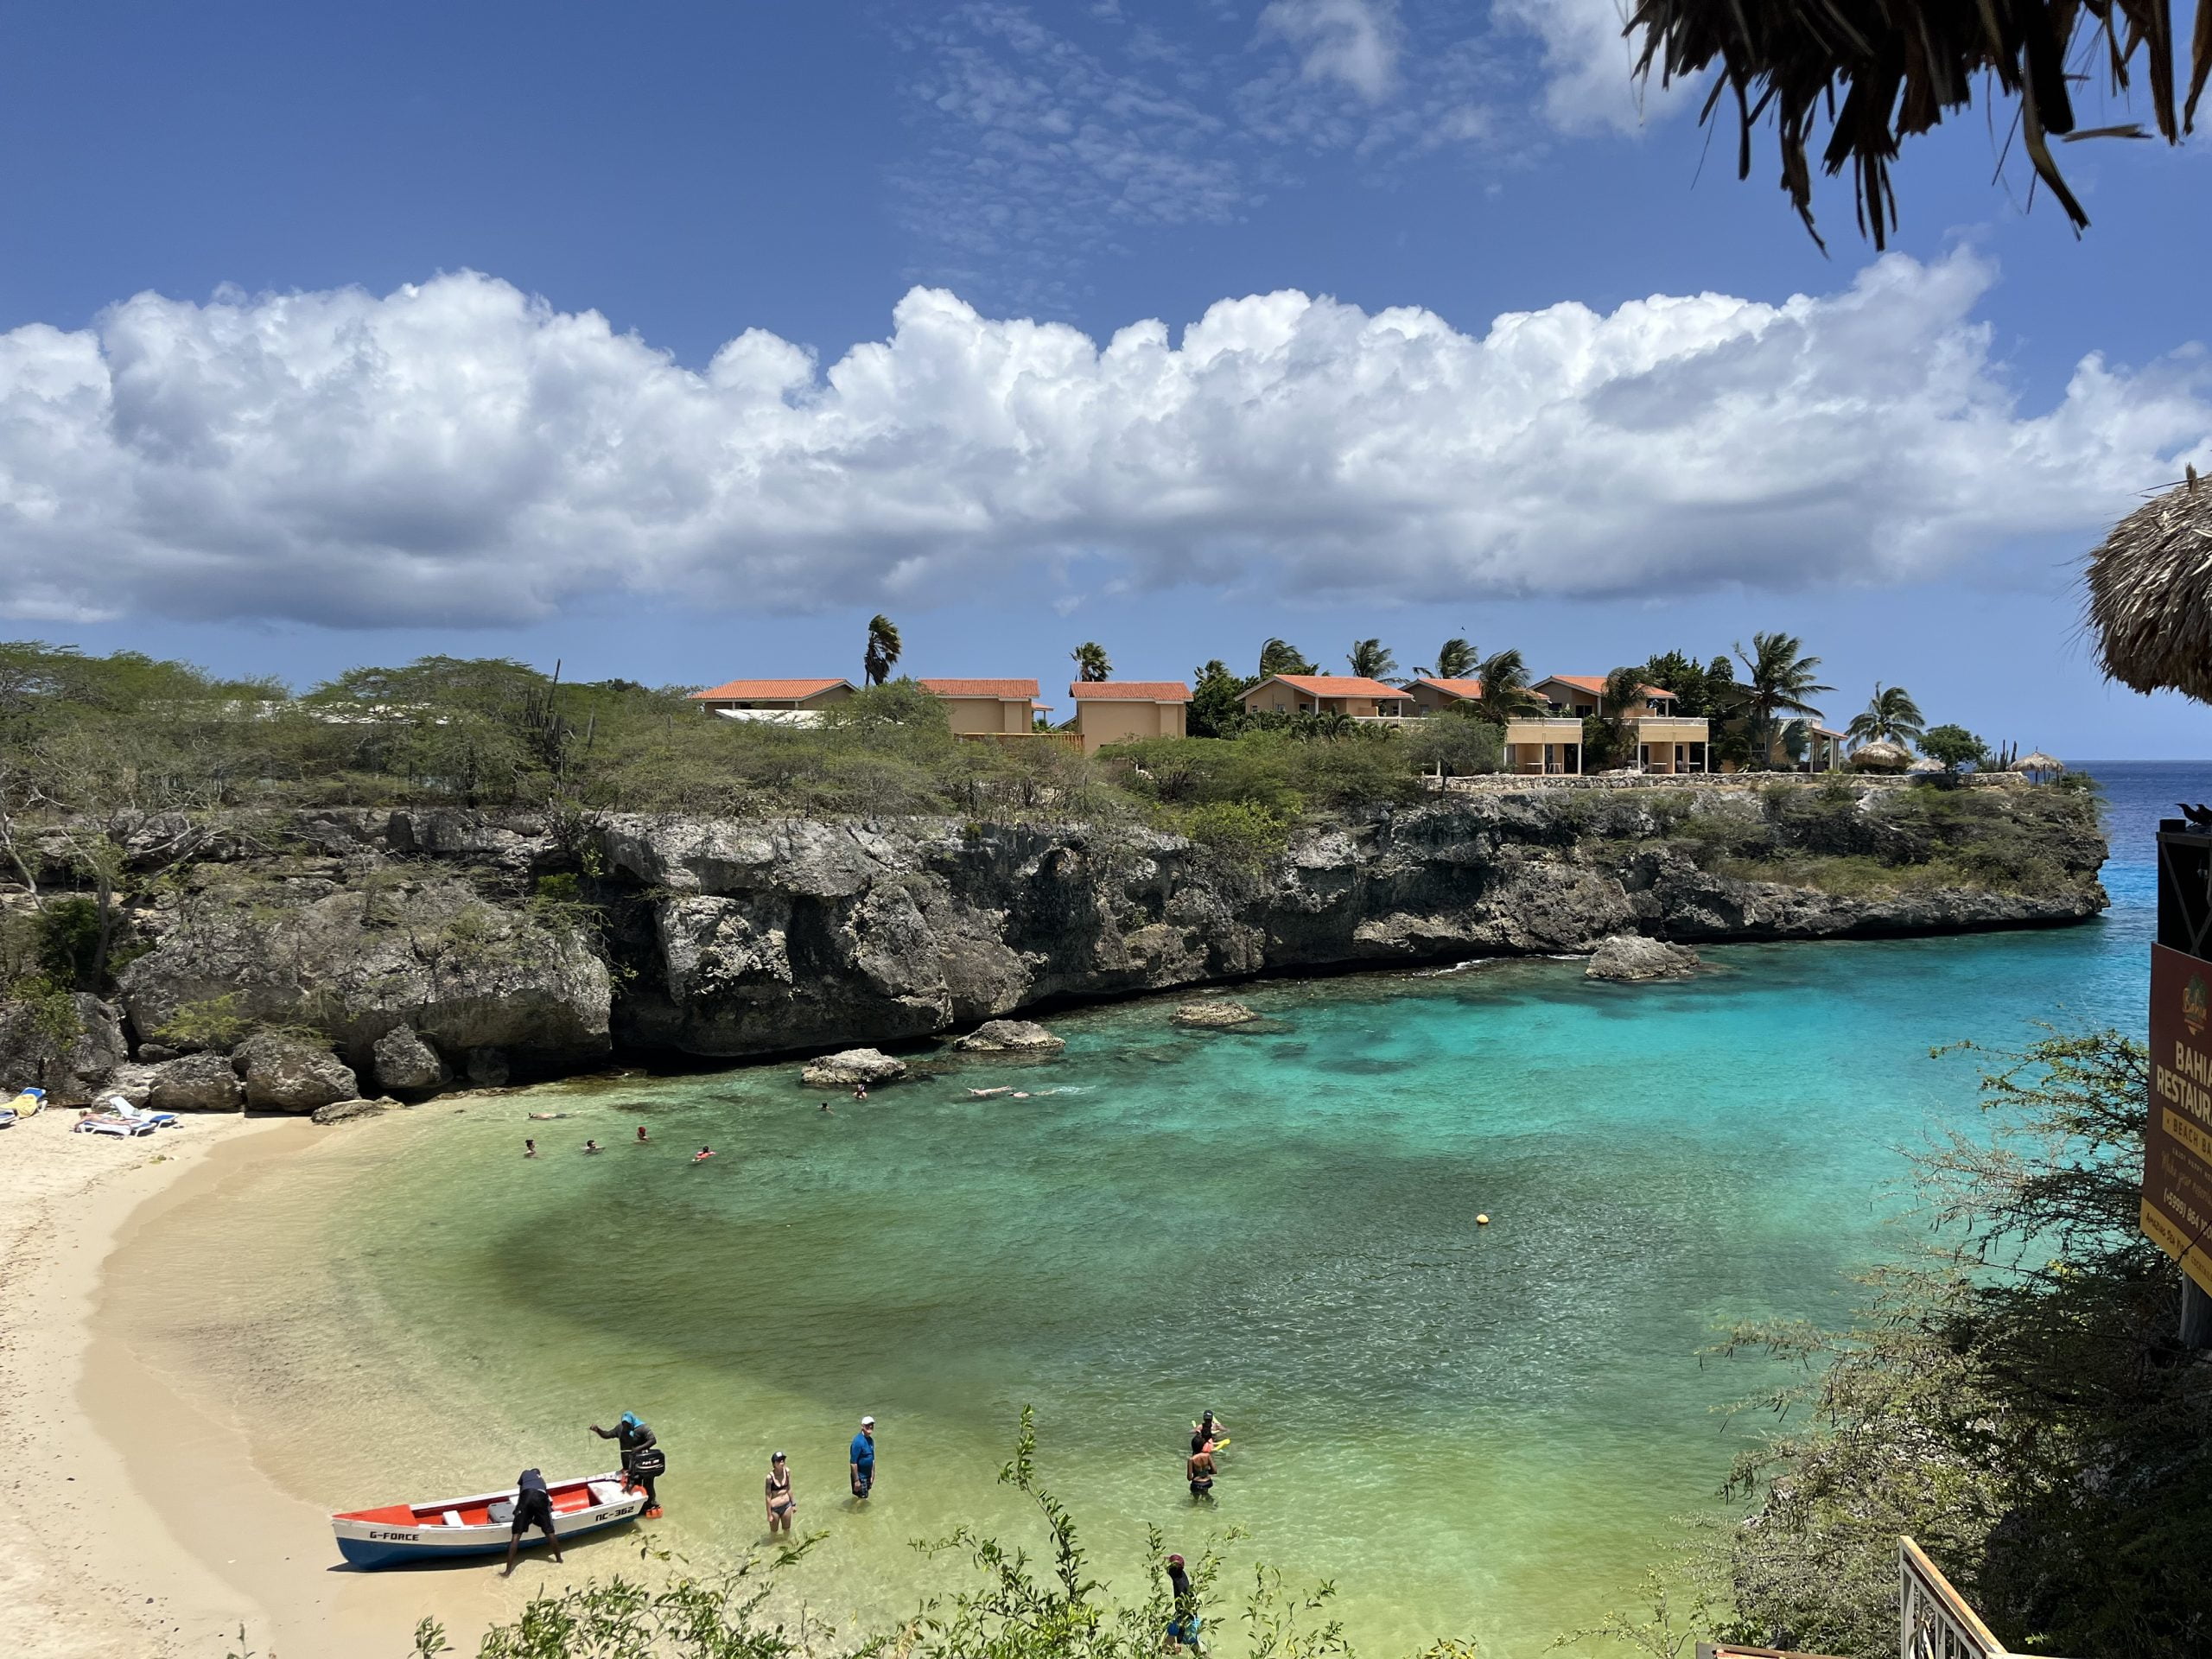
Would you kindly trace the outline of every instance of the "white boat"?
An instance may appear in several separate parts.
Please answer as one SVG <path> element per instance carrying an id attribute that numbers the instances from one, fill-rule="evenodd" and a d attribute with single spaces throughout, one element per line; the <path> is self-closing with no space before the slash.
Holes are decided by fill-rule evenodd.
<path id="1" fill-rule="evenodd" d="M 512 1488 L 462 1497 L 333 1514 L 332 1522 L 340 1553 L 348 1562 L 365 1567 L 505 1553 L 511 1538 L 512 1509 L 519 1490 Z M 557 1536 L 563 1540 L 634 1519 L 645 1507 L 645 1492 L 624 1488 L 620 1472 L 547 1482 Z M 532 1526 L 523 1540 L 525 1548 L 547 1541 L 543 1531 Z"/>

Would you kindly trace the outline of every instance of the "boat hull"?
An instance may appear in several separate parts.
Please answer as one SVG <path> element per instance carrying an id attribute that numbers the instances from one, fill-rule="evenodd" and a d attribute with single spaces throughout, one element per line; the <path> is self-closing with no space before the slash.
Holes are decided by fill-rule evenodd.
<path id="1" fill-rule="evenodd" d="M 331 1521 L 340 1555 L 353 1567 L 372 1568 L 505 1554 L 512 1536 L 510 1523 L 481 1518 L 490 1503 L 512 1503 L 517 1494 L 511 1490 L 415 1506 L 392 1506 L 390 1510 L 334 1515 Z M 642 1491 L 621 1492 L 618 1473 L 553 1484 L 555 1532 L 563 1541 L 635 1520 L 646 1502 Z M 538 1548 L 549 1541 L 535 1526 L 522 1539 L 524 1548 Z M 462 1516 L 463 1523 L 456 1525 L 438 1517 L 448 1515 Z M 579 1493 L 584 1500 L 581 1507 L 567 1507 Z"/>

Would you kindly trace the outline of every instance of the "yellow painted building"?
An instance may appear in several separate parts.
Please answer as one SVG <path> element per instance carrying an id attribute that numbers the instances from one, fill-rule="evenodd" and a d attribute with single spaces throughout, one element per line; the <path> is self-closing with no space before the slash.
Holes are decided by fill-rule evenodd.
<path id="1" fill-rule="evenodd" d="M 1401 688 L 1362 677 L 1282 675 L 1268 677 L 1242 695 L 1241 702 L 1246 714 L 1315 715 L 1335 712 L 1360 720 L 1405 718 L 1417 714 L 1414 700 Z"/>
<path id="2" fill-rule="evenodd" d="M 945 703 L 953 734 L 959 737 L 989 738 L 1032 735 L 1038 708 L 1039 683 L 1033 679 L 924 678 L 917 683 Z"/>
<path id="3" fill-rule="evenodd" d="M 1076 731 L 1084 753 L 1094 753 L 1104 745 L 1154 738 L 1185 736 L 1191 691 L 1187 684 L 1179 682 L 1100 681 L 1071 683 L 1068 690 L 1075 706 Z"/>

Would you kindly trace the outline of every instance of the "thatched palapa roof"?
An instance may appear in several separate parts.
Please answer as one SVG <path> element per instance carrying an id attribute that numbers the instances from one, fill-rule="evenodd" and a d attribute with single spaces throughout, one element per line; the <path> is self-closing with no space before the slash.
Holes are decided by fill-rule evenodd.
<path id="1" fill-rule="evenodd" d="M 1852 171 L 1861 230 L 1880 248 L 1897 218 L 1890 172 L 1904 138 L 1923 133 L 1973 104 L 1976 84 L 1986 77 L 1986 99 L 2016 103 L 2018 135 L 2031 164 L 2078 229 L 2088 221 L 2052 156 L 2049 138 L 2150 137 L 2139 124 L 2083 129 L 2078 123 L 2074 95 L 2098 68 L 2115 94 L 2126 89 L 2139 55 L 2145 60 L 2151 115 L 2159 135 L 2174 143 L 2189 130 L 2212 61 L 2212 0 L 2198 0 L 2186 102 L 2177 123 L 2172 0 L 1636 0 L 1624 32 L 1642 38 L 1637 73 L 1666 81 L 1714 74 L 1700 120 L 1710 121 L 1726 94 L 1738 112 L 1739 178 L 1750 175 L 1753 130 L 1770 116 L 1781 144 L 1781 184 L 1812 231 L 1810 147 L 1824 115 L 1828 127 L 1820 163 L 1829 175 Z"/>
<path id="2" fill-rule="evenodd" d="M 2012 772 L 2024 773 L 2063 773 L 2067 770 L 2061 760 L 2039 750 L 2014 760 L 2009 768 Z"/>
<path id="3" fill-rule="evenodd" d="M 1923 757 L 1912 761 L 1906 768 L 1908 774 L 1921 775 L 1942 773 L 1948 770 L 1943 764 L 1930 758 Z"/>
<path id="4" fill-rule="evenodd" d="M 1849 755 L 1849 765 L 1859 770 L 1896 772 L 1909 766 L 1912 758 L 1910 752 L 1899 744 L 1885 740 L 1876 740 L 1862 745 Z"/>
<path id="5" fill-rule="evenodd" d="M 2185 482 L 2162 493 L 2123 519 L 2089 556 L 2087 575 L 2088 618 L 2105 676 L 2144 693 L 2168 688 L 2202 702 L 2212 702 L 2212 480 L 2199 480 L 2191 467 Z"/>

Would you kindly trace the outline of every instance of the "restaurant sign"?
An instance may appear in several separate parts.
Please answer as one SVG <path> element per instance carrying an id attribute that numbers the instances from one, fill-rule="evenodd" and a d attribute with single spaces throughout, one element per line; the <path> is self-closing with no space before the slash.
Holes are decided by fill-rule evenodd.
<path id="1" fill-rule="evenodd" d="M 2140 1219 L 2144 1233 L 2177 1260 L 2196 1284 L 2212 1293 L 2212 963 L 2166 946 L 2153 944 L 2150 1021 L 2151 1073 Z"/>

